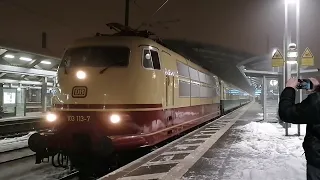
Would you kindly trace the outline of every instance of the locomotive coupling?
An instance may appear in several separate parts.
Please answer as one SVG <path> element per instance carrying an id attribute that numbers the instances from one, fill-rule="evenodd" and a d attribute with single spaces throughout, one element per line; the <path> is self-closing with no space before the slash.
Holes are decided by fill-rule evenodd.
<path id="1" fill-rule="evenodd" d="M 70 154 L 93 154 L 98 155 L 98 153 L 101 157 L 105 156 L 109 156 L 114 150 L 113 144 L 111 139 L 107 137 L 101 137 L 94 140 L 87 134 L 77 134 L 73 136 L 73 140 L 74 141 L 70 142 L 70 148 L 69 150 Z"/>

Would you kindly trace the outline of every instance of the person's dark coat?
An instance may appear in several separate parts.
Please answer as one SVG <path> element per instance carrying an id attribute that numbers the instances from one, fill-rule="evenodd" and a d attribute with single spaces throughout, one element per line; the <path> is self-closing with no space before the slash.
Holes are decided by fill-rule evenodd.
<path id="1" fill-rule="evenodd" d="M 288 123 L 299 124 L 307 124 L 306 134 L 304 139 L 303 146 L 307 162 L 309 164 L 320 169 L 320 92 L 316 92 L 311 94 L 304 100 L 301 103 L 295 104 L 295 96 L 296 90 L 290 87 L 286 87 L 280 96 L 279 109 L 279 116 L 281 120 Z"/>

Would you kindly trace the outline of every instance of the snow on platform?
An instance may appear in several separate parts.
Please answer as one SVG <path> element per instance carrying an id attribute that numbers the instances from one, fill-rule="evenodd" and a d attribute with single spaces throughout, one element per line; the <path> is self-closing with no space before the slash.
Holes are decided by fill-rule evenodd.
<path id="1" fill-rule="evenodd" d="M 194 179 L 209 180 L 306 180 L 306 165 L 304 153 L 302 146 L 303 139 L 305 134 L 306 125 L 301 125 L 301 136 L 285 136 L 285 131 L 281 125 L 272 123 L 246 122 L 240 121 L 236 123 L 236 127 L 230 129 L 205 155 L 184 175 L 183 179 L 188 180 Z M 297 125 L 293 125 L 289 130 L 289 134 L 293 135 L 297 133 Z"/>
<path id="2" fill-rule="evenodd" d="M 236 110 L 229 114 L 219 118 L 192 132 L 152 152 L 145 156 L 122 167 L 115 171 L 108 174 L 100 179 L 106 179 L 110 180 L 115 179 L 120 180 L 163 179 L 180 179 L 202 156 L 209 149 L 222 137 L 239 118 L 246 118 L 247 116 L 243 116 L 249 110 L 257 105 L 251 102 L 250 104 Z M 257 115 L 254 112 L 247 115 L 249 116 L 253 116 Z M 262 109 L 258 107 L 258 111 Z M 196 179 L 202 179 L 201 177 Z"/>
<path id="3" fill-rule="evenodd" d="M 253 122 L 242 127 L 238 127 L 238 129 L 242 130 L 242 141 L 234 144 L 232 149 L 242 154 L 247 154 L 251 156 L 232 157 L 222 179 L 226 179 L 230 180 L 234 179 L 251 180 L 274 180 L 287 179 L 302 180 L 306 179 L 306 171 L 305 173 L 306 166 L 303 148 L 302 149 L 303 136 L 297 137 L 288 137 L 284 136 L 284 129 L 279 125 L 264 123 L 257 123 Z M 296 128 L 290 128 L 291 134 L 296 133 Z M 301 128 L 306 132 L 305 131 L 305 127 Z"/>

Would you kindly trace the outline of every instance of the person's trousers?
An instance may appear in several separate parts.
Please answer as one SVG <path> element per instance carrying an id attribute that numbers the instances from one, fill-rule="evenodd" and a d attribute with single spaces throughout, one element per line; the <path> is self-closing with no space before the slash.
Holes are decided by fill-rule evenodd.
<path id="1" fill-rule="evenodd" d="M 320 180 L 320 169 L 309 164 L 307 164 L 307 180 Z"/>

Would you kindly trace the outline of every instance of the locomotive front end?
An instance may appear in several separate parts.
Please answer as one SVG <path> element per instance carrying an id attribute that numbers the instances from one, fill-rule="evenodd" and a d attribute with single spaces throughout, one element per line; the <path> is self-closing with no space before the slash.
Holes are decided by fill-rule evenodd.
<path id="1" fill-rule="evenodd" d="M 128 81 L 130 71 L 129 62 L 130 56 L 135 56 L 130 51 L 130 43 L 118 39 L 106 41 L 100 38 L 91 38 L 79 42 L 67 49 L 64 55 L 58 71 L 58 80 L 57 95 L 52 98 L 53 106 L 52 111 L 47 113 L 45 121 L 51 124 L 53 128 L 48 132 L 40 134 L 36 133 L 29 138 L 29 148 L 37 153 L 37 158 L 36 163 L 40 163 L 43 158 L 58 155 L 58 165 L 63 164 L 61 158 L 68 156 L 71 160 L 73 165 L 77 164 L 81 164 L 84 159 L 88 160 L 92 160 L 110 157 L 114 149 L 111 137 L 117 135 L 138 133 L 132 124 L 127 125 L 131 118 L 127 114 L 120 111 L 122 104 L 128 104 L 134 100 L 134 81 Z"/>
<path id="2" fill-rule="evenodd" d="M 139 37 L 105 36 L 101 37 L 85 38 L 77 41 L 67 49 L 63 57 L 57 73 L 58 83 L 56 94 L 52 99 L 53 106 L 46 116 L 46 122 L 52 124 L 52 129 L 45 133 L 36 133 L 29 138 L 29 148 L 36 152 L 36 163 L 41 163 L 45 157 L 52 157 L 52 161 L 55 166 L 65 166 L 66 160 L 71 160 L 73 166 L 78 168 L 91 166 L 100 162 L 112 162 L 117 161 L 117 155 L 123 151 L 127 152 L 133 150 L 160 142 L 172 134 L 161 133 L 170 123 L 165 116 L 163 108 L 165 88 L 164 74 L 160 67 L 158 49 L 149 45 L 155 42 L 148 39 Z M 170 117 L 171 110 L 165 115 Z"/>

